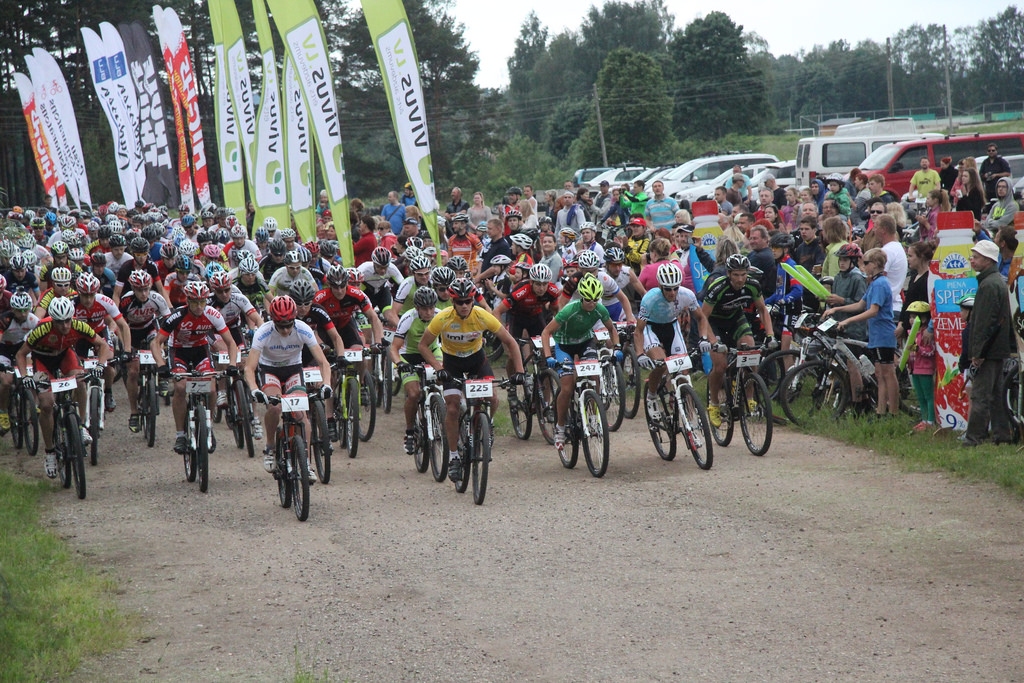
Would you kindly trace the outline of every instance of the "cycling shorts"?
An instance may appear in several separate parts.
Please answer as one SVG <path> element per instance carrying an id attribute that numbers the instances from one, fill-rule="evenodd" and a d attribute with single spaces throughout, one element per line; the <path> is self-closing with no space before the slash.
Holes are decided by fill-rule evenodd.
<path id="1" fill-rule="evenodd" d="M 509 325 L 509 329 L 511 336 L 515 339 L 529 339 L 534 336 L 539 336 L 545 327 L 545 323 L 542 317 L 510 316 Z"/>
<path id="2" fill-rule="evenodd" d="M 895 356 L 895 348 L 889 347 L 866 348 L 866 354 L 868 358 L 873 364 L 886 365 L 890 365 L 894 364 Z"/>
<path id="3" fill-rule="evenodd" d="M 484 349 L 480 350 L 468 356 L 463 357 L 442 353 L 442 367 L 452 376 L 453 380 L 448 381 L 443 383 L 444 395 L 462 395 L 462 390 L 454 380 L 456 378 L 461 380 L 464 376 L 470 379 L 477 379 L 494 376 Z"/>
<path id="4" fill-rule="evenodd" d="M 209 354 L 209 346 L 197 346 L 195 347 L 173 347 L 170 351 L 170 366 L 173 373 L 188 373 L 192 372 L 205 373 L 214 373 L 215 369 Z"/>
<path id="5" fill-rule="evenodd" d="M 625 319 L 623 308 L 621 303 L 617 298 L 612 304 L 605 304 L 605 308 L 607 309 L 612 321 L 615 322 L 621 321 Z"/>
<path id="6" fill-rule="evenodd" d="M 0 343 L 0 364 L 1 364 L 11 367 L 15 367 L 15 359 L 18 352 L 21 348 L 23 344 L 21 343 Z"/>
<path id="7" fill-rule="evenodd" d="M 401 373 L 401 379 L 402 385 L 404 388 L 407 384 L 420 381 L 419 376 L 414 369 L 425 362 L 420 354 L 416 353 L 414 354 L 401 354 L 403 361 L 413 366 L 413 370 L 409 372 Z M 436 350 L 434 355 L 438 360 L 442 360 L 442 356 L 440 350 Z"/>
<path id="8" fill-rule="evenodd" d="M 365 292 L 371 303 L 378 311 L 382 312 L 392 304 L 392 297 L 389 284 L 376 291 L 371 288 L 367 289 Z"/>
<path id="9" fill-rule="evenodd" d="M 344 348 L 349 349 L 358 346 L 364 346 L 364 341 L 354 316 L 344 327 L 337 328 L 342 339 Z"/>
<path id="10" fill-rule="evenodd" d="M 39 393 L 50 391 L 49 381 L 57 378 L 58 373 L 64 377 L 74 376 L 80 373 L 83 368 L 74 349 L 68 349 L 59 355 L 39 355 L 33 354 L 33 365 L 36 372 L 36 379 Z M 45 375 L 45 380 L 40 374 Z"/>
<path id="11" fill-rule="evenodd" d="M 560 377 L 574 374 L 573 366 L 574 360 L 577 357 L 582 360 L 594 360 L 598 359 L 598 351 L 594 346 L 594 339 L 589 340 L 578 344 L 566 345 L 561 345 L 557 343 L 553 343 L 552 350 L 557 366 L 557 371 Z"/>
<path id="12" fill-rule="evenodd" d="M 156 335 L 156 327 L 152 326 L 148 328 L 134 329 L 130 329 L 131 343 L 133 351 L 141 349 L 148 349 L 151 342 Z"/>
<path id="13" fill-rule="evenodd" d="M 654 347 L 661 347 L 665 352 L 666 356 L 681 354 L 686 354 L 685 342 L 677 319 L 671 323 L 654 323 L 648 322 L 643 329 L 644 341 L 644 353 Z"/>
<path id="14" fill-rule="evenodd" d="M 290 393 L 303 384 L 303 366 L 299 364 L 276 367 L 259 364 L 258 368 L 261 376 L 261 385 L 265 393 L 268 387 L 275 387 L 281 390 L 281 395 Z"/>
<path id="15" fill-rule="evenodd" d="M 745 315 L 740 315 L 733 319 L 724 319 L 708 318 L 712 328 L 719 342 L 731 348 L 736 348 L 740 339 L 744 337 L 753 335 L 752 329 Z"/>

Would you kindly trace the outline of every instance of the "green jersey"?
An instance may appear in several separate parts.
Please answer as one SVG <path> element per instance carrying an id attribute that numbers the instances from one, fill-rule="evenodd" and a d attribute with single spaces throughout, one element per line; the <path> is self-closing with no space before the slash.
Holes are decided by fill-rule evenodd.
<path id="1" fill-rule="evenodd" d="M 559 328 L 553 334 L 554 341 L 561 346 L 581 344 L 587 342 L 594 336 L 593 327 L 599 321 L 603 322 L 609 328 L 612 324 L 608 310 L 599 302 L 591 312 L 583 309 L 581 300 L 574 300 L 567 304 L 556 314 L 555 319 L 559 324 Z"/>
<path id="2" fill-rule="evenodd" d="M 429 321 L 423 321 L 415 308 L 402 315 L 397 326 L 395 334 L 396 340 L 404 338 L 404 344 L 401 351 L 403 355 L 419 354 L 418 346 Z M 439 349 L 436 339 L 431 347 L 435 352 Z M 441 310 L 435 309 L 435 317 Z"/>

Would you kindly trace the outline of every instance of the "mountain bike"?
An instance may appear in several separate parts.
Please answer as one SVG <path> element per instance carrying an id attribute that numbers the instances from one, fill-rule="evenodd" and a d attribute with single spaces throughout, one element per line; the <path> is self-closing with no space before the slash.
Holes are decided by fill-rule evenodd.
<path id="1" fill-rule="evenodd" d="M 14 380 L 10 389 L 8 404 L 8 412 L 11 425 L 11 434 L 16 449 L 25 448 L 29 455 L 35 456 L 38 452 L 39 432 L 39 419 L 35 393 L 25 389 L 21 382 L 21 374 L 17 368 L 8 367 L 0 370 L 6 372 L 13 372 Z"/>
<path id="2" fill-rule="evenodd" d="M 603 404 L 597 392 L 597 384 L 602 374 L 602 365 L 614 361 L 609 350 L 603 348 L 604 356 L 597 360 L 586 360 L 576 361 L 573 366 L 576 378 L 573 396 L 569 404 L 565 427 L 565 436 L 566 444 L 557 452 L 564 468 L 573 469 L 577 463 L 581 443 L 588 468 L 593 476 L 599 478 L 605 475 L 609 462 L 608 424 Z"/>
<path id="3" fill-rule="evenodd" d="M 424 473 L 429 467 L 436 482 L 443 482 L 447 475 L 449 462 L 449 453 L 445 435 L 445 414 L 446 408 L 441 385 L 436 379 L 436 373 L 430 365 L 423 364 L 416 367 L 415 371 L 420 379 L 421 391 L 414 428 L 417 443 L 413 458 L 417 472 Z"/>
<path id="4" fill-rule="evenodd" d="M 282 412 L 281 421 L 276 431 L 276 455 L 277 467 L 273 477 L 277 481 L 280 504 L 285 508 L 292 507 L 299 522 L 308 520 L 310 500 L 309 493 L 311 482 L 303 423 L 299 415 L 309 409 L 309 398 L 305 392 L 305 388 L 300 386 L 293 389 L 292 393 L 282 396 L 271 396 L 267 398 L 269 405 L 281 405 Z"/>
<path id="5" fill-rule="evenodd" d="M 318 367 L 308 367 L 303 369 L 303 382 L 309 391 L 309 406 L 308 413 L 311 431 L 309 439 L 310 450 L 315 466 L 316 475 L 323 485 L 329 483 L 331 474 L 331 457 L 333 448 L 331 442 L 326 417 L 326 406 L 318 390 L 322 382 L 322 375 Z"/>
<path id="6" fill-rule="evenodd" d="M 160 402 L 158 398 L 158 380 L 154 358 L 151 352 L 147 350 L 139 350 L 137 354 L 140 365 L 139 378 L 139 386 L 138 411 L 141 429 L 145 437 L 147 447 L 152 448 L 155 442 L 156 427 L 157 417 L 160 411 Z"/>
<path id="7" fill-rule="evenodd" d="M 390 414 L 392 409 L 393 389 L 395 381 L 395 372 L 394 365 L 389 353 L 383 352 L 374 355 L 372 375 L 375 385 L 375 404 L 383 409 L 385 414 Z M 385 328 L 383 342 L 389 346 L 394 336 L 394 330 Z"/>
<path id="8" fill-rule="evenodd" d="M 711 423 L 713 439 L 718 446 L 728 446 L 733 436 L 735 422 L 739 421 L 746 446 L 751 453 L 758 456 L 764 455 L 770 447 L 773 430 L 773 420 L 771 399 L 765 382 L 757 372 L 763 354 L 759 348 L 745 348 L 735 349 L 718 344 L 715 351 L 727 354 L 727 365 L 723 379 L 724 398 L 719 404 L 720 424 Z M 707 406 L 716 403 L 710 395 L 710 381 L 707 390 Z"/>
<path id="9" fill-rule="evenodd" d="M 187 373 L 173 373 L 172 377 L 175 381 L 184 380 L 187 401 L 185 427 L 187 443 L 187 449 L 183 456 L 187 482 L 195 482 L 198 477 L 201 492 L 207 492 L 209 479 L 209 455 L 215 448 L 215 441 L 212 435 L 212 417 L 208 403 L 211 391 L 216 386 L 216 381 L 226 374 L 222 372 L 210 373 L 191 372 Z"/>
<path id="10" fill-rule="evenodd" d="M 616 326 L 618 331 L 623 358 L 621 366 L 621 373 L 625 381 L 624 416 L 629 419 L 633 419 L 638 411 L 643 392 L 644 381 L 633 340 L 635 325 L 631 323 L 617 322 Z"/>
<path id="11" fill-rule="evenodd" d="M 338 389 L 335 393 L 335 414 L 338 426 L 339 440 L 347 452 L 349 458 L 357 457 L 361 435 L 360 419 L 363 402 L 360 398 L 364 396 L 359 366 L 363 359 L 363 349 L 351 350 L 346 349 L 341 357 L 335 361 L 338 378 Z"/>
<path id="12" fill-rule="evenodd" d="M 59 377 L 50 381 L 50 388 L 54 395 L 53 440 L 58 466 L 58 474 L 63 488 L 69 488 L 74 483 L 78 499 L 86 498 L 85 450 L 83 444 L 78 411 L 79 407 L 73 395 L 77 385 L 77 377 Z"/>
<path id="13" fill-rule="evenodd" d="M 466 491 L 471 479 L 473 486 L 473 500 L 476 505 L 482 505 L 486 493 L 493 440 L 493 427 L 490 412 L 495 383 L 493 378 L 473 379 L 452 379 L 461 387 L 462 395 L 460 407 L 458 452 L 462 463 L 462 477 L 455 482 L 456 491 L 462 494 Z M 497 384 L 506 389 L 510 380 L 503 380 Z"/>
<path id="14" fill-rule="evenodd" d="M 223 409 L 224 418 L 232 433 L 237 448 L 246 450 L 249 458 L 254 457 L 255 453 L 252 432 L 252 422 L 254 415 L 251 396 L 244 379 L 240 374 L 228 380 L 227 396 L 228 400 L 227 407 Z M 227 353 L 219 353 L 218 363 L 222 365 L 229 365 L 229 358 Z M 237 360 L 240 367 L 244 362 L 245 354 L 240 352 Z"/>
<path id="15" fill-rule="evenodd" d="M 613 358 L 611 363 L 602 363 L 602 373 L 597 389 L 605 410 L 609 431 L 617 431 L 622 424 L 626 411 L 626 383 L 622 368 Z M 610 340 L 610 334 L 607 329 L 598 329 L 594 331 L 595 341 L 601 345 Z"/>
<path id="16" fill-rule="evenodd" d="M 520 342 L 521 348 L 528 344 L 534 348 L 525 367 L 525 383 L 521 386 L 513 384 L 508 385 L 508 402 L 513 430 L 518 439 L 525 440 L 529 439 L 535 417 L 543 436 L 549 444 L 554 444 L 554 398 L 557 391 L 558 381 L 557 374 L 543 364 L 540 351 L 542 347 L 541 337 L 537 336 L 528 341 Z"/>
<path id="17" fill-rule="evenodd" d="M 84 379 L 86 386 L 86 405 L 85 428 L 92 438 L 90 446 L 90 465 L 94 466 L 98 463 L 99 443 L 101 434 L 104 427 L 105 409 L 105 401 L 103 379 L 94 377 L 87 374 Z M 86 358 L 82 360 L 83 368 L 87 371 L 97 367 L 98 363 L 97 358 Z"/>
<path id="18" fill-rule="evenodd" d="M 675 458 L 677 447 L 677 434 L 681 434 L 697 465 L 704 470 L 709 470 L 713 463 L 713 442 L 710 424 L 705 407 L 701 402 L 687 372 L 692 368 L 692 361 L 687 354 L 677 354 L 660 361 L 654 361 L 655 366 L 665 365 L 668 369 L 665 378 L 652 401 L 649 383 L 645 386 L 645 413 L 651 438 L 660 457 L 668 462 Z M 655 414 L 650 410 L 653 402 L 656 407 Z"/>

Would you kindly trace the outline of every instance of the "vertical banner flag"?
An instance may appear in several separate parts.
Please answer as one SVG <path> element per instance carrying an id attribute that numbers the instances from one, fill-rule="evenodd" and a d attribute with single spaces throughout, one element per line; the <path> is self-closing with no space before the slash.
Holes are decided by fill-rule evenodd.
<path id="1" fill-rule="evenodd" d="M 1024 316 L 1024 263 L 1024 213 L 1018 211 L 1014 218 L 1014 226 L 1018 242 L 1018 246 L 1012 259 L 1009 271 L 1008 286 L 1010 294 L 1010 307 L 1015 339 L 1017 346 L 1018 362 L 1024 361 L 1024 340 L 1019 332 L 1024 328 L 1021 323 Z"/>
<path id="2" fill-rule="evenodd" d="M 419 66 L 410 25 L 401 0 L 362 0 L 362 7 L 378 59 L 407 176 L 413 187 L 426 226 L 435 244 L 441 244 L 437 223 L 437 203 L 434 187 L 426 118 L 424 95 L 419 76 Z"/>
<path id="3" fill-rule="evenodd" d="M 19 73 L 13 73 L 14 78 L 19 94 L 30 137 L 34 157 L 46 193 L 50 198 L 50 206 L 66 205 L 66 200 L 64 187 L 58 176 L 56 161 L 53 156 L 35 105 L 35 95 L 32 82 L 26 75 Z"/>
<path id="4" fill-rule="evenodd" d="M 286 141 L 285 148 L 287 156 L 286 170 L 287 176 L 289 201 L 298 232 L 304 240 L 316 239 L 316 217 L 311 173 L 313 166 L 312 147 L 309 128 L 309 120 L 301 87 L 291 57 L 286 55 L 283 84 L 283 102 L 281 123 L 286 133 Z"/>
<path id="5" fill-rule="evenodd" d="M 145 186 L 146 172 L 139 133 L 141 122 L 136 87 L 128 68 L 127 55 L 124 44 L 116 28 L 108 22 L 101 22 L 100 27 L 100 35 L 106 47 L 109 62 L 120 66 L 115 83 L 129 121 L 128 148 L 132 163 L 132 169 L 139 198 L 142 198 L 142 191 Z"/>
<path id="6" fill-rule="evenodd" d="M 354 265 L 347 191 L 343 165 L 342 143 L 338 112 L 324 34 L 317 10 L 312 0 L 268 0 L 268 4 L 286 48 L 287 55 L 293 60 L 296 76 L 301 86 L 317 143 L 317 147 L 343 261 L 346 266 Z"/>
<path id="7" fill-rule="evenodd" d="M 90 73 L 95 90 L 108 121 L 112 136 L 118 176 L 125 205 L 131 206 L 140 196 L 134 171 L 135 159 L 134 150 L 129 148 L 135 146 L 134 127 L 130 122 L 122 95 L 124 91 L 118 88 L 116 81 L 120 80 L 127 76 L 127 68 L 123 52 L 108 56 L 108 49 L 103 39 L 90 28 L 82 27 L 81 31 L 90 67 Z"/>
<path id="8" fill-rule="evenodd" d="M 928 282 L 929 295 L 935 315 L 933 319 L 936 348 L 936 371 L 938 378 L 935 397 L 935 409 L 938 422 L 941 427 L 965 431 L 969 409 L 969 399 L 964 390 L 964 379 L 959 372 L 959 359 L 962 349 L 962 336 L 963 324 L 960 317 L 958 301 L 965 293 L 977 291 L 977 281 L 969 263 L 970 251 L 973 245 L 973 215 L 969 212 L 942 212 L 937 217 L 939 243 L 930 265 L 931 276 Z"/>
<path id="9" fill-rule="evenodd" d="M 210 0 L 211 20 L 218 23 L 225 54 L 227 85 L 236 119 L 238 135 L 242 144 L 243 157 L 250 196 L 255 196 L 254 183 L 256 124 L 255 102 L 242 30 L 234 0 Z M 244 215 L 244 204 L 236 208 L 240 215 Z"/>
<path id="10" fill-rule="evenodd" d="M 273 216 L 281 226 L 290 226 L 289 199 L 287 189 L 286 170 L 287 160 L 282 122 L 281 82 L 278 76 L 272 33 L 264 0 L 253 0 L 253 10 L 262 60 L 262 91 L 257 120 L 255 155 L 256 162 L 253 174 L 254 202 L 260 222 L 266 216 Z M 304 239 L 311 238 L 303 234 Z"/>
<path id="11" fill-rule="evenodd" d="M 120 24 L 118 28 L 128 63 L 128 68 L 136 90 L 139 122 L 137 132 L 144 170 L 145 184 L 139 188 L 141 197 L 146 201 L 159 205 L 164 204 L 177 208 L 179 198 L 178 186 L 174 176 L 173 155 L 168 139 L 164 103 L 168 98 L 158 74 L 149 35 L 141 23 Z"/>
<path id="12" fill-rule="evenodd" d="M 25 59 L 33 85 L 36 105 L 51 151 L 55 154 L 57 161 L 58 177 L 63 181 L 76 205 L 91 204 L 85 168 L 76 121 L 67 90 L 66 82 L 56 63 L 50 55 L 39 48 L 34 48 L 32 56 L 26 55 Z M 70 116 L 65 116 L 65 110 L 70 110 Z"/>
<path id="13" fill-rule="evenodd" d="M 211 2 L 210 9 L 212 30 L 214 38 L 215 70 L 215 117 L 224 206 L 235 208 L 237 215 L 245 215 L 245 189 L 241 145 L 238 133 L 237 121 L 229 92 L 226 58 L 226 51 L 223 41 L 223 32 L 219 13 L 215 6 L 215 2 Z"/>
<path id="14" fill-rule="evenodd" d="M 206 156 L 198 102 L 197 83 L 182 26 L 174 9 L 163 9 L 159 6 L 154 6 L 154 17 L 173 93 L 172 100 L 177 100 L 177 106 L 184 108 L 186 114 L 191 148 L 191 170 L 196 194 L 201 205 L 211 204 L 211 197 Z M 183 186 L 183 200 L 185 194 Z"/>

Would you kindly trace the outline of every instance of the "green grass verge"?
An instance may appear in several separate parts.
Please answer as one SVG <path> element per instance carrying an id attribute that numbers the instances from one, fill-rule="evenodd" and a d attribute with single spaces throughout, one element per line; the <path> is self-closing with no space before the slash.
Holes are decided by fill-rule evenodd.
<path id="1" fill-rule="evenodd" d="M 42 497 L 51 487 L 45 483 L 20 480 L 5 472 L 0 472 L 0 681 L 30 681 L 59 679 L 68 676 L 84 658 L 123 647 L 128 641 L 132 630 L 131 621 L 117 610 L 113 597 L 115 583 L 76 560 L 65 542 L 39 525 L 39 511 Z"/>
<path id="2" fill-rule="evenodd" d="M 1024 455 L 1018 452 L 1018 446 L 984 444 L 974 448 L 963 448 L 958 439 L 959 433 L 947 430 L 934 434 L 934 430 L 923 432 L 913 432 L 913 419 L 902 415 L 875 422 L 868 422 L 866 418 L 844 417 L 838 420 L 822 415 L 805 424 L 786 426 L 809 434 L 825 436 L 857 446 L 867 448 L 891 457 L 904 468 L 911 471 L 946 471 L 970 480 L 992 482 L 1009 489 L 1019 496 L 1024 496 Z M 777 402 L 774 406 L 779 415 L 784 415 Z"/>

